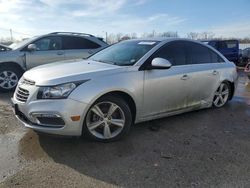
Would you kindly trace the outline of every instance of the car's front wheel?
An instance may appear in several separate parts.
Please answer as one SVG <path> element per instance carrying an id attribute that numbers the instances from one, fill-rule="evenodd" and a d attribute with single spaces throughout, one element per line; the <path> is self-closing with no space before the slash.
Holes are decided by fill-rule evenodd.
<path id="1" fill-rule="evenodd" d="M 228 83 L 226 82 L 222 82 L 216 91 L 214 95 L 213 104 L 213 106 L 218 108 L 223 106 L 228 102 L 229 98 L 229 97 L 231 94 L 231 89 Z"/>
<path id="2" fill-rule="evenodd" d="M 115 96 L 111 95 L 102 97 L 95 102 L 90 108 L 86 116 L 83 128 L 83 133 L 91 138 L 96 140 L 105 142 L 114 141 L 119 139 L 126 135 L 129 131 L 130 127 L 132 123 L 132 116 L 131 111 L 128 105 L 121 97 L 114 95 Z"/>
<path id="3" fill-rule="evenodd" d="M 0 67 L 0 91 L 6 92 L 9 91 L 14 90 L 18 83 L 18 81 L 22 75 L 22 71 L 14 67 L 10 66 L 11 67 Z"/>

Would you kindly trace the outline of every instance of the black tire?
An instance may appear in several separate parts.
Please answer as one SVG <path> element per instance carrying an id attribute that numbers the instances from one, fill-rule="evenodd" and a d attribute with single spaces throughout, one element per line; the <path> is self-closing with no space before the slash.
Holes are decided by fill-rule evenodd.
<path id="1" fill-rule="evenodd" d="M 119 96 L 115 95 L 107 95 L 98 99 L 89 109 L 86 115 L 83 126 L 82 135 L 87 137 L 93 140 L 103 142 L 110 142 L 119 140 L 129 133 L 130 128 L 132 124 L 132 116 L 131 111 L 128 105 L 124 99 Z M 103 102 L 111 102 L 119 106 L 124 113 L 125 118 L 125 122 L 124 126 L 122 130 L 119 134 L 112 138 L 104 139 L 99 138 L 92 134 L 89 130 L 87 126 L 86 120 L 87 118 L 87 114 L 90 113 L 91 108 L 97 104 Z"/>
<path id="2" fill-rule="evenodd" d="M 12 72 L 17 76 L 18 80 L 20 79 L 24 71 L 20 68 L 16 66 L 12 65 L 8 66 L 0 66 L 0 77 L 2 72 L 3 73 L 4 71 L 8 71 Z M 13 87 L 8 89 L 3 87 L 0 84 L 0 92 L 7 92 L 12 91 L 16 88 L 17 84 L 16 83 Z"/>

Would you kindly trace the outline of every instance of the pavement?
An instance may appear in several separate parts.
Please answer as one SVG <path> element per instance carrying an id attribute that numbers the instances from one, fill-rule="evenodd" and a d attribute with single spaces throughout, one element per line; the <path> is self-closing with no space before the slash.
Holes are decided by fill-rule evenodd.
<path id="1" fill-rule="evenodd" d="M 101 143 L 90 141 L 84 138 L 66 138 L 39 134 L 29 129 L 23 128 L 14 117 L 10 105 L 10 98 L 13 93 L 0 93 L 0 187 L 118 187 L 218 187 L 222 188 L 239 187 L 250 187 L 250 84 L 246 75 L 241 71 L 239 85 L 234 98 L 225 107 L 218 109 L 212 108 L 183 114 L 158 120 L 143 123 L 133 126 L 128 136 L 123 140 L 111 143 Z"/>

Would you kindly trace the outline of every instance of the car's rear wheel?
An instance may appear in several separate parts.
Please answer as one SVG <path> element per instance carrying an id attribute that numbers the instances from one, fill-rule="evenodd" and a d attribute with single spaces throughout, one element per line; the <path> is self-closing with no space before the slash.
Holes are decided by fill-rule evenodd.
<path id="1" fill-rule="evenodd" d="M 18 83 L 18 81 L 22 75 L 22 71 L 13 67 L 0 67 L 0 91 L 6 92 L 9 91 L 14 90 Z"/>
<path id="2" fill-rule="evenodd" d="M 213 106 L 218 108 L 223 106 L 228 102 L 229 98 L 229 97 L 231 94 L 231 89 L 228 83 L 226 82 L 222 82 L 216 91 L 214 95 L 213 104 Z"/>
<path id="3" fill-rule="evenodd" d="M 132 123 L 132 115 L 129 107 L 127 103 L 123 99 L 118 96 L 113 96 L 105 96 L 96 101 L 90 108 L 86 116 L 83 129 L 83 133 L 91 138 L 96 140 L 105 142 L 114 141 L 119 139 L 126 135 L 129 131 L 130 127 Z"/>

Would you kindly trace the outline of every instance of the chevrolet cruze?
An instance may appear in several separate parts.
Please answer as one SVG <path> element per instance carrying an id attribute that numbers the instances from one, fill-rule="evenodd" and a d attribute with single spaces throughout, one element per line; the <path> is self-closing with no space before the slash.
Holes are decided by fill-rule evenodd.
<path id="1" fill-rule="evenodd" d="M 93 55 L 86 60 L 73 60 L 41 66 L 30 70 L 25 73 L 19 82 L 12 100 L 16 116 L 26 127 L 42 132 L 63 135 L 79 136 L 83 134 L 98 141 L 113 141 L 119 139 L 128 133 L 132 124 L 204 108 L 224 106 L 233 96 L 237 83 L 237 74 L 235 65 L 213 48 L 200 42 L 184 39 L 139 39 L 120 42 L 105 49 Z"/>

